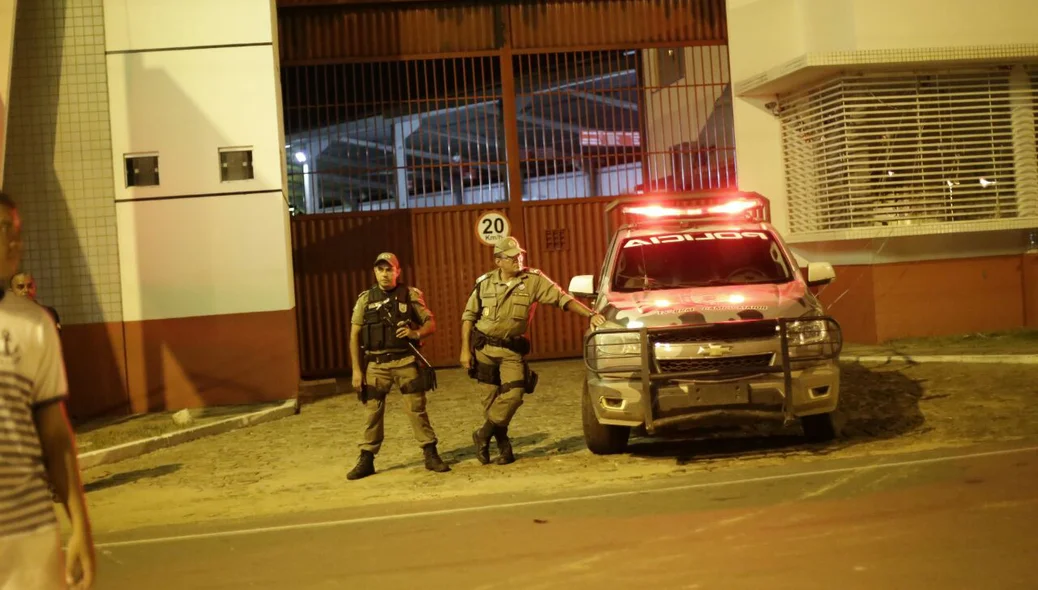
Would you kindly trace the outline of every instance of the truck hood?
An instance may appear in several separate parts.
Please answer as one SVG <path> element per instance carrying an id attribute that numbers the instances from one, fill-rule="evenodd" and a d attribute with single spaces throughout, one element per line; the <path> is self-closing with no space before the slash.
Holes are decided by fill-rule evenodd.
<path id="1" fill-rule="evenodd" d="M 808 292 L 804 283 L 795 280 L 788 283 L 645 291 L 629 293 L 610 293 L 602 313 L 610 323 L 632 328 L 686 325 L 757 319 L 795 318 L 810 313 L 821 313 L 822 309 L 815 298 Z"/>

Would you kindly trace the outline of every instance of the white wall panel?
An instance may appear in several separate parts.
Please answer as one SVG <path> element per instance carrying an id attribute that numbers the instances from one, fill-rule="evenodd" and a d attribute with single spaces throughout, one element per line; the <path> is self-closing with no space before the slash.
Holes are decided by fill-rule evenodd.
<path id="1" fill-rule="evenodd" d="M 117 203 L 117 215 L 124 321 L 133 321 L 282 310 L 294 308 L 294 291 L 291 273 L 291 250 L 288 246 L 288 219 L 286 205 L 280 191 L 261 194 L 127 202 Z"/>
<path id="2" fill-rule="evenodd" d="M 270 13 L 273 0 L 104 0 L 104 20 L 107 51 L 137 51 L 150 49 L 260 43 L 270 43 L 273 37 Z"/>
<path id="3" fill-rule="evenodd" d="M 108 85 L 111 108 L 113 163 L 116 179 L 116 199 L 125 199 L 282 189 L 282 161 L 274 57 L 270 46 L 108 55 Z M 218 149 L 236 146 L 252 146 L 255 179 L 221 183 Z M 126 187 L 124 156 L 134 153 L 158 153 L 160 185 L 151 187 Z"/>

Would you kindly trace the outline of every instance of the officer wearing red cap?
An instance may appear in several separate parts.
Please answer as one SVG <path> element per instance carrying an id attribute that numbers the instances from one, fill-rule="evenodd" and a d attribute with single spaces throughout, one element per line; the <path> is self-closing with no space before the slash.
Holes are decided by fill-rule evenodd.
<path id="1" fill-rule="evenodd" d="M 400 389 L 415 438 L 423 449 L 426 469 L 437 472 L 451 471 L 436 452 L 437 439 L 426 410 L 426 392 L 433 386 L 426 377 L 431 371 L 430 367 L 418 368 L 417 347 L 422 339 L 434 333 L 436 326 L 434 316 L 426 305 L 421 290 L 400 283 L 401 268 L 397 256 L 386 252 L 379 255 L 374 262 L 374 273 L 377 284 L 359 295 L 351 319 L 350 349 L 353 387 L 368 410 L 366 423 L 357 464 L 346 476 L 350 481 L 375 474 L 374 457 L 379 452 L 384 436 L 385 398 L 394 385 Z M 366 371 L 362 364 L 362 360 L 367 362 Z"/>
<path id="2" fill-rule="evenodd" d="M 463 367 L 468 367 L 482 390 L 485 422 L 473 435 L 477 458 L 483 464 L 489 464 L 489 443 L 492 436 L 496 439 L 499 453 L 496 463 L 502 465 L 514 462 L 514 454 L 507 432 L 511 420 L 523 401 L 523 395 L 533 393 L 537 375 L 529 369 L 524 357 L 530 352 L 530 344 L 525 335 L 536 304 L 552 305 L 587 317 L 595 327 L 604 323 L 605 317 L 595 313 L 566 293 L 553 281 L 537 269 L 525 267 L 524 252 L 516 238 L 508 237 L 496 242 L 494 249 L 495 269 L 478 278 L 463 313 L 462 340 L 460 361 Z"/>

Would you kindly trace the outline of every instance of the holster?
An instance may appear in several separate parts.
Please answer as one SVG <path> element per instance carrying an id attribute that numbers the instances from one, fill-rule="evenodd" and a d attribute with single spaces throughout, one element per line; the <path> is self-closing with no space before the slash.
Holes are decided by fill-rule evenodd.
<path id="1" fill-rule="evenodd" d="M 401 392 L 405 394 L 411 394 L 424 393 L 430 391 L 435 390 L 437 386 L 437 382 L 435 370 L 432 367 L 419 364 L 417 368 L 418 376 L 413 380 L 401 386 Z"/>
<path id="2" fill-rule="evenodd" d="M 539 380 L 538 374 L 530 368 L 528 364 L 524 363 L 524 389 L 526 394 L 532 394 L 535 390 Z"/>

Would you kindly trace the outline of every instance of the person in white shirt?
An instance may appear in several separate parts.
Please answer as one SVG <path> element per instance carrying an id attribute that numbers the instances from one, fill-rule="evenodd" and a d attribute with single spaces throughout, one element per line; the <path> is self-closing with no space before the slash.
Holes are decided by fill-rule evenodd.
<path id="1" fill-rule="evenodd" d="M 74 438 L 65 406 L 68 390 L 61 346 L 56 326 L 45 309 L 28 298 L 15 295 L 9 288 L 11 278 L 17 272 L 22 252 L 21 222 L 14 200 L 0 191 L 0 362 L 0 590 L 92 589 L 95 572 L 94 544 L 78 465 Z M 64 561 L 61 552 L 61 540 L 50 485 L 70 520 L 71 532 Z"/>

